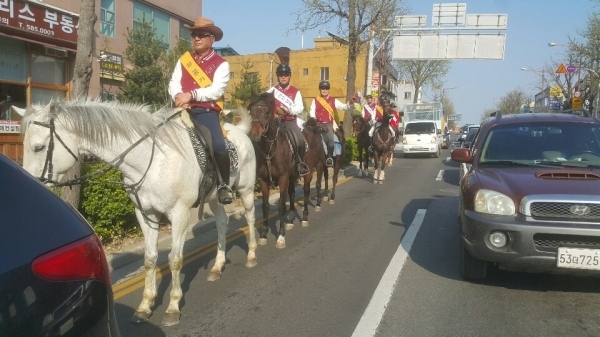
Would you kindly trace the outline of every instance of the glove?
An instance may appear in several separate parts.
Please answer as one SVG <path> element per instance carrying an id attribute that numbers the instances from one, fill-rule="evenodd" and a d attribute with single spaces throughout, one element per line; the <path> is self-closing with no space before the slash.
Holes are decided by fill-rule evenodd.
<path id="1" fill-rule="evenodd" d="M 288 109 L 284 110 L 285 107 L 281 106 L 283 107 L 279 107 L 275 109 L 275 114 L 280 117 L 286 114 Z"/>

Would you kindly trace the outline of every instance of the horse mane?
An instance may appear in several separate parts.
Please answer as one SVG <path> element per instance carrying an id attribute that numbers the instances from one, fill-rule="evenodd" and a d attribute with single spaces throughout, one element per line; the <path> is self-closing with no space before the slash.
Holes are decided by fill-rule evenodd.
<path id="1" fill-rule="evenodd" d="M 163 141 L 176 148 L 180 146 L 179 142 L 176 137 L 174 128 L 179 128 L 175 123 L 168 123 L 167 120 L 176 110 L 164 107 L 152 114 L 150 105 L 142 104 L 111 102 L 101 102 L 97 100 L 73 100 L 71 101 L 55 101 L 45 106 L 35 105 L 28 109 L 23 118 L 22 124 L 24 133 L 36 117 L 46 114 L 48 118 L 52 118 L 68 127 L 76 136 L 105 147 L 117 139 L 125 139 L 133 143 L 147 134 L 152 138 Z"/>
<path id="2" fill-rule="evenodd" d="M 253 97 L 248 105 L 248 111 L 254 105 L 262 101 L 264 101 L 267 105 L 268 106 L 270 111 L 274 111 L 275 105 L 275 101 L 274 94 L 272 93 L 265 92 Z"/>

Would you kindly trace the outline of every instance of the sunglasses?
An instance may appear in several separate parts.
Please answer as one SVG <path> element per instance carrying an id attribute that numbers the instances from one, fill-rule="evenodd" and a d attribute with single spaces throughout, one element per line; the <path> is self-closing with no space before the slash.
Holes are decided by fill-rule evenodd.
<path id="1" fill-rule="evenodd" d="M 204 38 L 209 37 L 214 35 L 209 33 L 191 32 L 191 34 L 190 34 L 192 38 L 196 38 L 196 37 L 200 38 Z"/>
<path id="2" fill-rule="evenodd" d="M 320 90 L 330 90 L 330 88 L 326 87 L 320 87 Z"/>
<path id="3" fill-rule="evenodd" d="M 277 73 L 277 76 L 282 77 L 289 77 L 292 75 L 289 73 Z"/>

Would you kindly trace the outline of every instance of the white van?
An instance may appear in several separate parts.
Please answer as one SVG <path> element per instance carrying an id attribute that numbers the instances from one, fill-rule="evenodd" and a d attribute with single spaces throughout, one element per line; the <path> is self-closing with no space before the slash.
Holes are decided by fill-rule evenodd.
<path id="1" fill-rule="evenodd" d="M 407 122 L 404 128 L 404 132 L 402 140 L 402 146 L 404 154 L 404 157 L 408 157 L 413 154 L 431 154 L 436 158 L 441 155 L 441 147 L 442 139 L 441 130 L 437 129 L 436 121 L 418 120 L 420 121 Z"/>

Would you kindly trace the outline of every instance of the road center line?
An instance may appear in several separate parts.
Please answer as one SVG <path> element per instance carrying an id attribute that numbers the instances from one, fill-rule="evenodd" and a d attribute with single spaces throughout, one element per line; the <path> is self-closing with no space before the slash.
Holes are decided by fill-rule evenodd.
<path id="1" fill-rule="evenodd" d="M 375 336 L 378 327 L 397 283 L 397 281 L 423 221 L 426 213 L 426 209 L 419 209 L 400 243 L 399 247 L 392 258 L 369 303 L 351 337 L 360 337 Z"/>
<path id="2" fill-rule="evenodd" d="M 436 178 L 436 181 L 441 181 L 443 178 L 444 170 L 440 170 Z"/>

